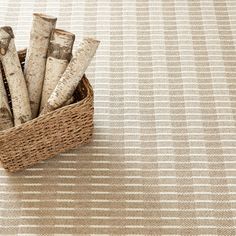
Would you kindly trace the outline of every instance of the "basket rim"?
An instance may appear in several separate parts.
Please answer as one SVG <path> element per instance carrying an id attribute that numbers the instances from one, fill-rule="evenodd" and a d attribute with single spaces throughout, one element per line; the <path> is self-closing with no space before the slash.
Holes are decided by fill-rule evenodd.
<path id="1" fill-rule="evenodd" d="M 19 126 L 15 126 L 5 130 L 0 131 L 0 139 L 2 138 L 10 132 L 15 132 L 20 130 L 36 122 L 40 122 L 42 120 L 46 117 L 50 117 L 51 116 L 55 113 L 60 113 L 65 109 L 69 109 L 74 107 L 79 106 L 87 102 L 89 102 L 89 100 L 92 100 L 93 102 L 93 95 L 94 95 L 92 87 L 88 80 L 86 76 L 84 76 L 81 80 L 81 81 L 86 88 L 87 90 L 87 95 L 81 100 L 71 104 L 64 106 L 61 107 L 53 111 L 51 111 L 43 115 L 39 115 L 39 116 L 20 125 Z"/>

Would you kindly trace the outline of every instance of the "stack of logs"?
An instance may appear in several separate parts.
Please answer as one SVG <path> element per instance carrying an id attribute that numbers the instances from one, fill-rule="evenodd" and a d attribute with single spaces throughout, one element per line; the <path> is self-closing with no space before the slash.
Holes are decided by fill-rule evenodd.
<path id="1" fill-rule="evenodd" d="M 75 34 L 59 29 L 55 29 L 57 18 L 43 14 L 35 13 L 33 16 L 33 22 L 30 36 L 30 40 L 23 72 L 16 49 L 12 27 L 5 26 L 0 28 L 0 60 L 6 79 L 5 83 L 0 69 L 0 130 L 4 130 L 19 125 L 37 117 L 38 115 L 42 115 L 73 102 L 73 94 L 78 84 L 94 55 L 99 44 L 98 40 L 91 38 L 84 38 L 76 52 L 72 55 L 72 51 L 75 38 Z M 9 88 L 12 109 L 10 109 L 8 96 L 5 89 Z"/>

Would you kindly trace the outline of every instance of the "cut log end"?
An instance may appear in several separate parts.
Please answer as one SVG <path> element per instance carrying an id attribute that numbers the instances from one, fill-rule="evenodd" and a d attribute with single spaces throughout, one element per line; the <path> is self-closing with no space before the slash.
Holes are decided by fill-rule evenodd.
<path id="1" fill-rule="evenodd" d="M 58 29 L 54 29 L 52 32 L 49 46 L 48 51 L 48 57 L 53 57 L 57 59 L 60 59 L 70 61 L 70 60 L 72 56 L 72 50 L 75 38 L 75 35 L 72 33 L 64 30 Z"/>
<path id="2" fill-rule="evenodd" d="M 34 13 L 33 15 L 34 17 L 38 17 L 44 20 L 49 22 L 53 22 L 53 23 L 57 21 L 57 18 L 52 16 L 40 13 Z"/>
<path id="3" fill-rule="evenodd" d="M 71 38 L 71 40 L 74 40 L 75 38 L 75 34 L 71 33 L 71 32 L 60 29 L 54 29 L 52 32 L 53 35 L 55 36 L 55 35 L 59 37 L 64 38 L 66 39 Z"/>
<path id="4" fill-rule="evenodd" d="M 0 28 L 2 29 L 12 37 L 10 38 L 14 38 L 14 34 L 12 28 L 9 26 L 5 26 Z"/>

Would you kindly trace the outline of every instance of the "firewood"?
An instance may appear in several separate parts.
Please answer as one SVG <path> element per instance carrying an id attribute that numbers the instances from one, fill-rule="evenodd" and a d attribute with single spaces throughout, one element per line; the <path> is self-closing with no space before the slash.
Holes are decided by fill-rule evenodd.
<path id="1" fill-rule="evenodd" d="M 75 100 L 75 97 L 73 96 L 62 105 L 65 106 L 72 104 Z"/>
<path id="2" fill-rule="evenodd" d="M 24 73 L 28 88 L 31 108 L 32 112 L 32 116 L 33 118 L 37 117 L 39 110 L 40 103 L 42 91 L 43 82 L 45 73 L 46 63 L 46 59 L 48 48 L 50 37 L 52 31 L 55 27 L 57 18 L 50 16 L 42 14 L 35 13 L 33 16 L 33 21 L 30 38 L 30 42 L 29 47 L 27 51 L 25 67 Z"/>
<path id="3" fill-rule="evenodd" d="M 10 128 L 14 126 L 13 121 L 13 119 L 11 111 L 8 103 L 8 99 L 6 91 L 4 85 L 4 83 L 1 70 L 0 71 L 0 131 Z"/>
<path id="4" fill-rule="evenodd" d="M 12 103 L 13 114 L 14 120 L 14 125 L 16 126 L 26 122 L 27 121 L 31 120 L 32 116 L 30 106 L 28 93 L 27 89 L 26 84 L 19 59 L 16 49 L 14 39 L 14 35 L 11 27 L 2 27 L 0 30 L 0 57 L 6 78 L 9 87 Z"/>
<path id="5" fill-rule="evenodd" d="M 62 76 L 53 92 L 49 98 L 47 103 L 45 107 L 40 114 L 44 114 L 50 111 L 52 111 L 62 106 L 65 102 L 69 100 L 73 94 L 80 80 L 84 74 L 93 57 L 100 42 L 92 38 L 85 38 L 82 43 L 81 43 L 79 48 L 74 55 Z"/>
<path id="6" fill-rule="evenodd" d="M 48 50 L 48 55 L 46 66 L 45 76 L 43 86 L 42 96 L 41 101 L 40 110 L 41 112 L 47 102 L 48 99 L 55 88 L 58 82 L 65 70 L 72 56 L 72 50 L 75 37 L 75 35 L 69 32 L 63 30 L 57 29 L 56 29 L 52 31 L 52 33 Z"/>

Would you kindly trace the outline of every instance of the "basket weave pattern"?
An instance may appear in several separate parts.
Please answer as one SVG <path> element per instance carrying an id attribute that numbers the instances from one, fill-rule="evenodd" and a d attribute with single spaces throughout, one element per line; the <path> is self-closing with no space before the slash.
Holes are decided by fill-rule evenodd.
<path id="1" fill-rule="evenodd" d="M 0 159 L 4 168 L 11 172 L 19 170 L 32 165 L 42 160 L 52 157 L 57 154 L 72 148 L 77 147 L 90 141 L 93 130 L 93 90 L 86 77 L 84 76 L 79 85 L 74 95 L 77 100 L 75 103 L 61 108 L 47 114 L 39 117 L 19 126 L 0 132 Z"/>

